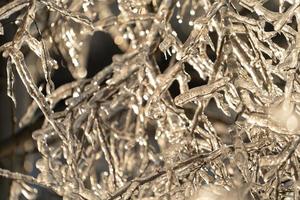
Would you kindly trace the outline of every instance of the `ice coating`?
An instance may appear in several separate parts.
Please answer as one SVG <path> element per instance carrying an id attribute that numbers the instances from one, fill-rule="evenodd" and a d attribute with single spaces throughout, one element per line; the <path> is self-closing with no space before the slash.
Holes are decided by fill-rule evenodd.
<path id="1" fill-rule="evenodd" d="M 145 199 L 189 199 L 193 200 L 216 199 L 299 199 L 299 152 L 300 87 L 298 63 L 300 43 L 300 2 L 296 0 L 263 1 L 255 0 L 228 1 L 224 0 L 121 0 L 111 1 L 81 0 L 75 1 L 13 0 L 0 7 L 0 21 L 18 15 L 15 24 L 17 30 L 13 38 L 0 47 L 3 56 L 7 58 L 6 75 L 7 94 L 14 104 L 18 106 L 14 85 L 16 74 L 20 78 L 33 101 L 19 122 L 20 129 L 31 125 L 38 112 L 44 122 L 30 134 L 35 142 L 34 148 L 40 157 L 35 164 L 24 157 L 24 171 L 29 173 L 34 164 L 38 172 L 36 177 L 0 169 L 0 176 L 13 179 L 10 192 L 10 199 L 39 199 L 37 185 L 53 192 L 65 199 Z M 97 31 L 106 32 L 122 52 L 112 57 L 112 62 L 90 78 L 86 78 L 88 71 L 86 67 L 90 39 Z M 53 56 L 53 52 L 58 54 L 75 80 L 56 88 L 52 80 L 53 71 L 64 66 Z M 33 69 L 39 70 L 46 85 L 38 85 Z M 0 22 L 0 35 L 6 34 L 5 24 Z M 58 112 L 56 106 L 61 104 L 62 108 Z M 35 153 L 29 148 L 27 155 Z M 46 20 L 45 13 L 49 16 Z"/>

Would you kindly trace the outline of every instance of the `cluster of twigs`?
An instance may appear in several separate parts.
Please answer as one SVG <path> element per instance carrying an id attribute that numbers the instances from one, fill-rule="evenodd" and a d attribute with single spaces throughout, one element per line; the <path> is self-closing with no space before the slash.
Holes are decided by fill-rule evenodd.
<path id="1" fill-rule="evenodd" d="M 37 109 L 41 110 L 45 118 L 42 128 L 32 134 L 41 157 L 35 165 L 40 171 L 37 178 L 1 169 L 0 175 L 17 180 L 11 187 L 11 196 L 18 198 L 19 194 L 34 200 L 37 191 L 24 182 L 48 188 L 66 199 L 221 199 L 277 199 L 290 198 L 299 199 L 299 155 L 299 118 L 300 88 L 298 64 L 300 44 L 300 0 L 279 0 L 276 5 L 272 0 L 190 0 L 121 0 L 115 1 L 81 0 L 14 0 L 0 8 L 0 21 L 14 14 L 18 15 L 16 22 L 18 29 L 13 39 L 0 47 L 4 57 L 7 57 L 8 96 L 15 102 L 13 87 L 15 70 L 34 101 L 20 122 L 21 127 L 31 122 Z M 90 79 L 84 79 L 87 73 L 85 66 L 88 38 L 97 31 L 108 32 L 124 53 L 113 56 L 113 62 Z M 49 51 L 59 52 L 75 80 L 57 88 L 51 80 L 51 73 L 59 67 Z M 41 68 L 46 82 L 46 91 L 42 92 L 31 74 L 22 50 L 25 45 L 37 56 L 35 68 Z M 190 25 L 191 31 L 185 42 L 179 39 L 174 23 Z M 207 84 L 192 88 L 188 85 L 193 75 L 186 69 L 190 66 Z M 220 132 L 213 120 L 212 109 L 219 114 L 219 120 L 226 119 L 230 121 L 225 130 Z M 167 69 L 163 71 L 159 68 L 157 56 L 160 52 L 171 58 Z M 179 86 L 180 94 L 173 98 L 169 88 L 176 82 Z M 59 101 L 66 105 L 63 111 L 53 112 Z M 270 1 L 277 10 L 269 10 Z M 115 5 L 118 9 L 117 14 L 112 10 Z"/>

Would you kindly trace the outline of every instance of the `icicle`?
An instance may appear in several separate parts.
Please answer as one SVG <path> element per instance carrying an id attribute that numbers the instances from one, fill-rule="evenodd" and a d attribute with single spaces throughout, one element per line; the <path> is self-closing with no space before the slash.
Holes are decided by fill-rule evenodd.
<path id="1" fill-rule="evenodd" d="M 43 42 L 44 41 L 40 42 L 31 36 L 29 35 L 27 35 L 26 42 L 31 50 L 39 57 L 40 57 L 45 78 L 47 85 L 46 90 L 47 88 L 47 94 L 50 94 L 54 89 L 54 84 L 51 79 L 51 69 L 53 67 L 48 65 L 52 63 L 54 63 L 53 62 L 49 55 Z"/>
<path id="2" fill-rule="evenodd" d="M 164 39 L 159 45 L 159 49 L 164 53 L 166 61 L 167 59 L 166 51 L 167 53 L 168 51 L 168 53 L 171 57 L 171 52 L 170 54 L 169 50 L 173 44 L 174 43 L 173 38 L 175 36 L 171 35 L 167 35 Z"/>
<path id="3" fill-rule="evenodd" d="M 4 35 L 4 28 L 0 22 L 0 35 Z"/>
<path id="4" fill-rule="evenodd" d="M 15 77 L 14 79 L 13 68 L 11 61 L 11 60 L 9 57 L 7 60 L 6 72 L 7 70 L 7 95 L 10 97 L 16 107 L 16 101 L 13 89 L 14 85 Z"/>
<path id="5" fill-rule="evenodd" d="M 101 148 L 105 156 L 105 158 L 109 165 L 109 169 L 111 176 L 112 180 L 109 184 L 111 188 L 115 188 L 116 184 L 116 178 L 115 169 L 111 154 L 106 141 L 104 137 L 102 128 L 101 128 L 99 123 L 97 119 L 94 123 L 95 128 L 93 129 L 96 131 L 95 134 L 98 135 L 99 140 Z"/>

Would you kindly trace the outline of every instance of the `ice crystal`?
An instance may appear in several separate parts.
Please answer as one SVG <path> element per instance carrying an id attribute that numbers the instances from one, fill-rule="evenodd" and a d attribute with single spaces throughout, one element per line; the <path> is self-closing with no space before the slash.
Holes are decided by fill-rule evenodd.
<path id="1" fill-rule="evenodd" d="M 0 175 L 15 180 L 11 186 L 11 199 L 26 198 L 37 199 L 37 189 L 33 185 L 44 187 L 67 199 L 243 199 L 299 199 L 299 170 L 300 146 L 299 117 L 300 89 L 298 61 L 300 49 L 300 1 L 296 0 L 189 0 L 101 0 L 13 0 L 0 8 L 0 21 L 14 14 L 18 15 L 17 30 L 12 40 L 2 45 L 0 49 L 7 60 L 7 94 L 17 106 L 14 91 L 14 77 L 17 72 L 33 102 L 19 123 L 21 127 L 32 122 L 37 109 L 41 110 L 45 119 L 41 128 L 31 133 L 41 157 L 35 164 L 40 173 L 36 177 L 0 169 Z M 90 37 L 98 31 L 109 33 L 123 53 L 113 56 L 111 63 L 90 79 L 86 78 L 87 70 L 85 65 Z M 49 52 L 54 49 L 59 52 L 75 81 L 56 88 L 51 78 L 54 71 L 61 67 Z M 41 91 L 28 67 L 28 60 L 23 48 L 24 46 L 37 56 L 36 68 L 41 68 L 46 84 L 46 92 Z M 168 62 L 166 69 L 160 68 L 158 54 Z M 55 106 L 62 100 L 65 104 L 64 110 L 55 112 Z M 179 94 L 174 95 L 171 88 L 174 84 L 178 85 Z M 199 77 L 195 88 L 191 83 L 195 76 Z M 5 33 L 5 26 L 0 24 L 0 35 Z M 187 34 L 187 39 L 183 39 L 181 29 Z M 48 12 L 48 19 L 42 16 Z M 39 32 L 39 25 L 44 30 Z"/>

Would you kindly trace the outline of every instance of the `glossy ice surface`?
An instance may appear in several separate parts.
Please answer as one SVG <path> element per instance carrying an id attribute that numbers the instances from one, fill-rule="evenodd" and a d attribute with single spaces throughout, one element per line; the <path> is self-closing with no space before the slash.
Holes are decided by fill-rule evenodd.
<path id="1" fill-rule="evenodd" d="M 30 124 L 37 110 L 41 111 L 45 119 L 43 126 L 32 133 L 40 158 L 35 164 L 39 172 L 37 177 L 0 169 L 0 175 L 14 180 L 10 192 L 12 200 L 20 198 L 36 199 L 38 191 L 32 184 L 51 190 L 65 199 L 188 199 L 196 200 L 213 199 L 299 199 L 300 148 L 299 113 L 300 94 L 299 63 L 300 41 L 300 0 L 116 0 L 12 0 L 0 8 L 0 20 L 7 19 L 13 14 L 17 15 L 15 23 L 18 28 L 12 40 L 2 45 L 0 49 L 7 62 L 7 94 L 16 105 L 14 90 L 14 76 L 18 74 L 33 102 L 19 123 L 20 127 Z M 101 70 L 92 78 L 87 78 L 86 60 L 90 37 L 99 31 L 109 33 L 122 52 L 112 57 L 112 63 Z M 75 80 L 57 88 L 51 78 L 54 71 L 61 66 L 52 56 L 53 51 L 58 52 Z M 39 69 L 45 81 L 45 89 L 35 80 L 32 68 Z M 54 112 L 58 102 L 63 102 L 63 110 Z M 164 70 L 161 65 L 163 59 L 168 64 Z M 1 24 L 0 34 L 5 34 L 5 28 Z"/>

